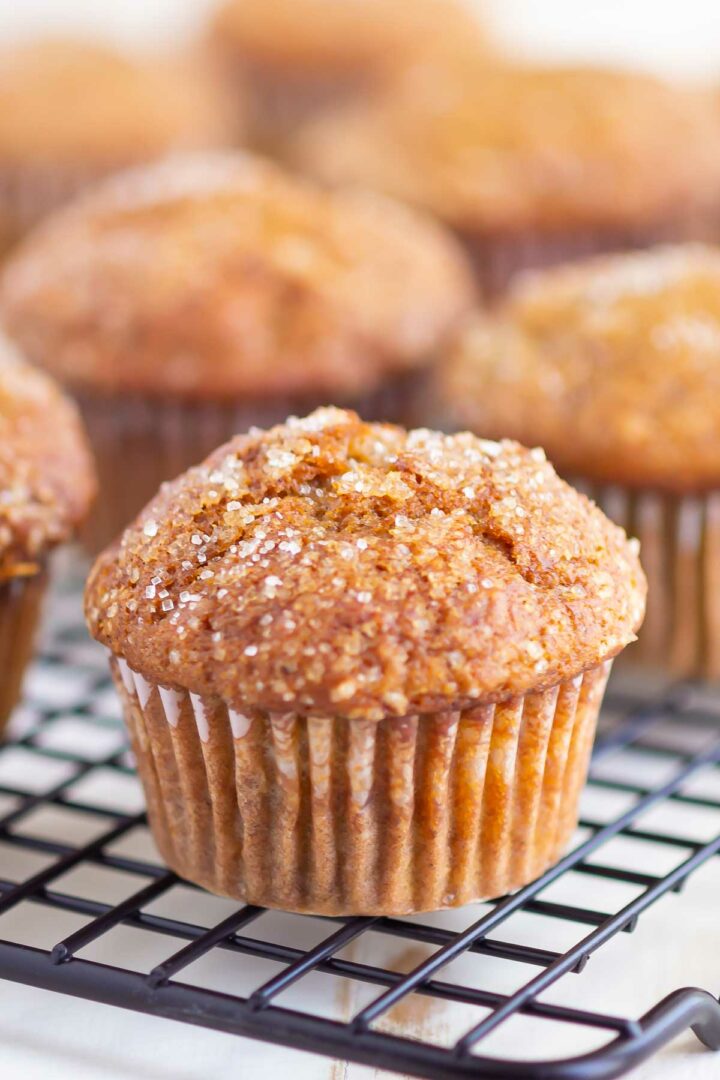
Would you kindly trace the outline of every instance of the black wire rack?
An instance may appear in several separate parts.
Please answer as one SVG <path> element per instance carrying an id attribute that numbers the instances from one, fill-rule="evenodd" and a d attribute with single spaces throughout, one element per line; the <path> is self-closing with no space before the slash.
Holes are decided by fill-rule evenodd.
<path id="1" fill-rule="evenodd" d="M 171 1019 L 418 1076 L 590 1080 L 620 1076 L 690 1027 L 708 1048 L 720 1049 L 720 1004 L 706 989 L 678 989 L 638 1018 L 616 1015 L 610 998 L 604 1007 L 580 1007 L 549 993 L 564 981 L 585 977 L 592 954 L 613 942 L 625 945 L 618 963 L 631 968 L 633 939 L 624 938 L 653 904 L 681 890 L 688 877 L 720 853 L 720 698 L 683 684 L 651 697 L 615 691 L 605 709 L 587 793 L 597 812 L 583 814 L 576 848 L 537 882 L 501 900 L 435 916 L 327 919 L 274 913 L 212 897 L 180 880 L 161 865 L 151 845 L 103 654 L 88 641 L 78 621 L 78 595 L 57 598 L 52 625 L 14 724 L 14 737 L 0 748 L 0 978 Z M 532 1021 L 536 1033 L 551 1026 L 573 1033 L 575 1052 L 554 1060 L 518 1060 L 517 1047 L 529 1049 L 533 1037 L 504 1039 L 502 1033 L 519 1020 Z M 644 861 L 619 859 L 613 854 L 620 841 L 644 849 Z M 703 811 L 702 833 L 683 827 L 682 809 Z M 424 1021 L 434 1004 L 443 1008 L 442 1036 Z M 572 880 L 571 900 L 557 889 Z"/>

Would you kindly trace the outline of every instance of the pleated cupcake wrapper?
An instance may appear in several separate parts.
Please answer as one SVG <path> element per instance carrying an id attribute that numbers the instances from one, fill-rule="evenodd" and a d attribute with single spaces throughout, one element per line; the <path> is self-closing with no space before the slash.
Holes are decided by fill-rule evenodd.
<path id="1" fill-rule="evenodd" d="M 654 492 L 635 491 L 616 485 L 599 485 L 580 479 L 571 481 L 594 500 L 610 518 L 640 540 L 642 564 L 648 579 L 648 600 L 647 613 L 637 641 L 623 656 L 623 665 L 636 665 L 681 677 L 720 678 L 720 491 L 690 496 L 679 496 Z"/>
<path id="2" fill-rule="evenodd" d="M 601 255 L 647 248 L 658 244 L 696 240 L 716 241 L 720 224 L 716 212 L 671 221 L 662 227 L 642 230 L 579 230 L 551 233 L 535 233 L 530 230 L 511 236 L 491 236 L 474 234 L 470 231 L 460 230 L 458 234 L 470 256 L 483 294 L 489 298 L 499 297 L 517 274 L 523 271 L 544 269 L 575 260 Z"/>
<path id="3" fill-rule="evenodd" d="M 573 835 L 609 662 L 550 689 L 471 710 L 372 722 L 233 709 L 222 701 L 152 684 L 119 657 L 111 662 L 147 801 L 151 829 L 164 859 L 178 874 L 214 892 L 264 906 L 325 914 L 398 913 L 440 909 L 503 894 L 533 880 L 562 854 Z"/>
<path id="4" fill-rule="evenodd" d="M 107 174 L 110 169 L 54 165 L 0 163 L 0 254 L 17 241 L 37 222 L 57 207 L 67 202 Z"/>
<path id="5" fill-rule="evenodd" d="M 117 537 L 156 493 L 162 482 L 175 477 L 191 466 L 199 463 L 212 451 L 236 434 L 247 431 L 253 425 L 264 428 L 284 422 L 289 415 L 303 415 L 328 401 L 290 396 L 276 396 L 253 402 L 233 404 L 206 402 L 191 402 L 153 397 L 94 396 L 75 391 L 74 395 L 80 406 L 95 456 L 99 478 L 99 494 L 82 535 L 85 546 L 92 553 L 96 553 Z M 412 415 L 418 385 L 425 375 L 415 373 L 391 379 L 374 393 L 348 403 L 366 419 L 408 420 Z"/>
<path id="6" fill-rule="evenodd" d="M 298 127 L 322 112 L 358 95 L 370 87 L 369 80 L 362 75 L 310 76 L 279 76 L 277 70 L 251 61 L 245 61 L 240 69 L 237 92 L 240 101 L 249 97 L 251 136 L 260 147 L 282 152 L 286 141 L 297 133 Z"/>
<path id="7" fill-rule="evenodd" d="M 0 584 L 0 732 L 3 731 L 12 710 L 18 701 L 25 671 L 32 654 L 34 641 L 47 582 L 46 573 L 42 571 L 27 577 L 15 577 Z"/>

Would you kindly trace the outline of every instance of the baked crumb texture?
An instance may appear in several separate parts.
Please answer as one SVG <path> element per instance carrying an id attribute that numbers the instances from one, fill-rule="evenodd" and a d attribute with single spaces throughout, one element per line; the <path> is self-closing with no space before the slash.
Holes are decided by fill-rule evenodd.
<path id="1" fill-rule="evenodd" d="M 217 892 L 267 906 L 323 913 L 399 913 L 453 906 L 520 887 L 556 859 L 571 838 L 610 659 L 633 639 L 644 609 L 645 585 L 635 546 L 589 502 L 558 479 L 541 451 L 477 439 L 363 423 L 355 414 L 330 407 L 269 430 L 238 437 L 161 492 L 95 567 L 86 590 L 86 612 L 91 633 L 108 647 L 160 851 L 176 872 Z"/>
<path id="2" fill-rule="evenodd" d="M 495 315 L 474 320 L 440 372 L 432 397 L 445 403 L 441 407 L 449 426 L 467 426 L 488 437 L 499 432 L 543 445 L 559 469 L 601 506 L 608 516 L 640 539 L 649 586 L 648 615 L 638 642 L 626 659 L 685 677 L 720 677 L 720 413 L 720 254 L 715 248 L 688 245 L 596 260 L 529 277 L 517 283 Z"/>
<path id="3" fill-rule="evenodd" d="M 391 92 L 369 101 L 344 106 L 321 116 L 298 134 L 292 156 L 311 173 L 333 183 L 353 181 L 381 190 L 427 209 L 465 233 L 475 235 L 563 235 L 580 230 L 641 230 L 707 218 L 710 211 L 716 223 L 720 196 L 720 130 L 714 93 L 672 85 L 651 76 L 609 69 L 488 63 L 487 58 L 466 56 L 450 66 L 419 62 L 401 75 Z"/>
<path id="4" fill-rule="evenodd" d="M 98 560 L 87 589 L 86 608 L 91 633 L 148 680 L 223 700 L 231 706 L 374 720 L 420 712 L 469 708 L 555 685 L 611 658 L 633 639 L 644 613 L 645 585 L 635 546 L 591 504 L 558 479 L 542 452 L 504 443 L 363 423 L 351 412 L 328 408 L 264 432 L 255 430 L 221 447 L 206 462 L 163 488 L 115 547 Z"/>
<path id="5" fill-rule="evenodd" d="M 48 377 L 22 362 L 8 343 L 0 339 L 0 582 L 37 573 L 46 553 L 54 546 L 70 537 L 87 512 L 95 487 L 92 462 L 76 409 Z"/>
<path id="6" fill-rule="evenodd" d="M 520 279 L 496 314 L 474 319 L 439 372 L 440 394 L 449 407 L 451 422 L 489 436 L 501 434 L 544 447 L 552 461 L 565 473 L 637 488 L 654 488 L 677 494 L 716 488 L 720 481 L 720 250 L 702 245 L 683 245 L 592 260 Z"/>
<path id="7" fill-rule="evenodd" d="M 397 0 L 280 0 L 268 4 L 262 0 L 231 0 L 223 4 L 213 18 L 210 35 L 215 46 L 242 64 L 272 72 L 276 80 L 296 85 L 302 77 L 311 81 L 332 79 L 341 82 L 360 76 L 372 81 L 419 57 L 475 48 L 481 55 L 486 48 L 479 20 L 458 0 L 416 0 L 411 4 Z"/>
<path id="8" fill-rule="evenodd" d="M 40 227 L 18 251 L 3 277 L 2 303 L 8 328 L 30 358 L 72 386 L 99 395 L 138 393 L 165 399 L 241 401 L 312 394 L 316 401 L 353 398 L 374 391 L 389 377 L 426 366 L 475 299 L 469 268 L 457 243 L 432 221 L 380 196 L 351 191 L 328 194 L 264 161 L 239 152 L 182 156 L 114 178 Z"/>
<path id="9" fill-rule="evenodd" d="M 231 106 L 216 74 L 203 63 L 180 61 L 169 62 L 160 57 L 140 60 L 99 45 L 63 39 L 44 39 L 0 51 L 0 252 L 9 248 L 39 220 L 111 172 L 179 150 L 231 144 L 244 127 L 241 89 L 237 88 Z"/>
<path id="10" fill-rule="evenodd" d="M 206 147 L 229 141 L 231 133 L 228 107 L 216 82 L 201 66 L 178 60 L 171 62 L 162 57 L 140 59 L 101 45 L 67 39 L 50 38 L 0 49 L 0 167 L 13 164 L 111 168 L 154 157 L 172 150 Z"/>

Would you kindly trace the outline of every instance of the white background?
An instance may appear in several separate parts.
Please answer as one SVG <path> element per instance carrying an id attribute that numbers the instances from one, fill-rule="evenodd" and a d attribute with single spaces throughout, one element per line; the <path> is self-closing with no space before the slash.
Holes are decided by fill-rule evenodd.
<path id="1" fill-rule="evenodd" d="M 273 1077 L 292 1070 L 294 1080 L 368 1080 L 375 1071 L 136 1015 L 0 982 L 0 1071 L 5 1080 L 125 1080 L 198 1080 L 225 1075 L 246 1078 Z M 716 0 L 607 0 L 588 4 L 575 0 L 498 0 L 487 5 L 504 39 L 538 55 L 634 62 L 682 77 L 720 79 L 720 3 Z M 720 926 L 717 919 L 720 876 L 716 860 L 693 880 L 682 900 L 671 898 L 642 918 L 637 935 L 599 953 L 593 962 L 617 1005 L 617 1012 L 639 1013 L 670 990 L 687 983 L 720 990 Z M 81 0 L 0 0 L 0 37 L 9 38 L 50 30 L 77 31 L 145 47 L 187 40 L 201 23 L 210 0 L 125 0 L 121 3 Z M 637 1072 L 635 1080 L 710 1080 L 720 1075 L 720 1058 L 703 1053 L 692 1036 L 684 1036 L 663 1056 Z M 680 930 L 672 918 L 679 909 L 686 915 Z"/>

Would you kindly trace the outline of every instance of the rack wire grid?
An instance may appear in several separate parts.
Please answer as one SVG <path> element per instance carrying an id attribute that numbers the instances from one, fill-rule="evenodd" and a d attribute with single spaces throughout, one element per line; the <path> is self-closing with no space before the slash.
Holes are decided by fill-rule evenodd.
<path id="1" fill-rule="evenodd" d="M 720 699 L 690 685 L 676 685 L 650 700 L 631 692 L 614 693 L 604 711 L 575 849 L 538 881 L 503 899 L 442 913 L 401 918 L 324 918 L 278 913 L 212 896 L 181 881 L 161 864 L 151 842 L 103 651 L 89 641 L 81 624 L 78 592 L 55 596 L 40 655 L 27 680 L 26 697 L 13 722 L 13 737 L 0 748 L 0 978 L 206 1027 L 423 1077 L 461 1077 L 590 1080 L 620 1076 L 690 1026 L 707 1048 L 720 1049 L 720 1004 L 702 989 L 678 989 L 638 1018 L 616 1015 L 605 984 L 596 1007 L 578 1007 L 574 982 L 589 979 L 595 951 L 621 944 L 616 963 L 627 972 L 633 963 L 632 940 L 625 937 L 650 906 L 681 889 L 689 876 L 720 853 Z M 553 1060 L 521 1060 L 549 1025 L 565 1034 L 566 1056 Z M 441 1026 L 426 1022 L 434 1004 L 443 1007 Z M 702 828 L 693 827 L 693 811 L 702 810 Z"/>

